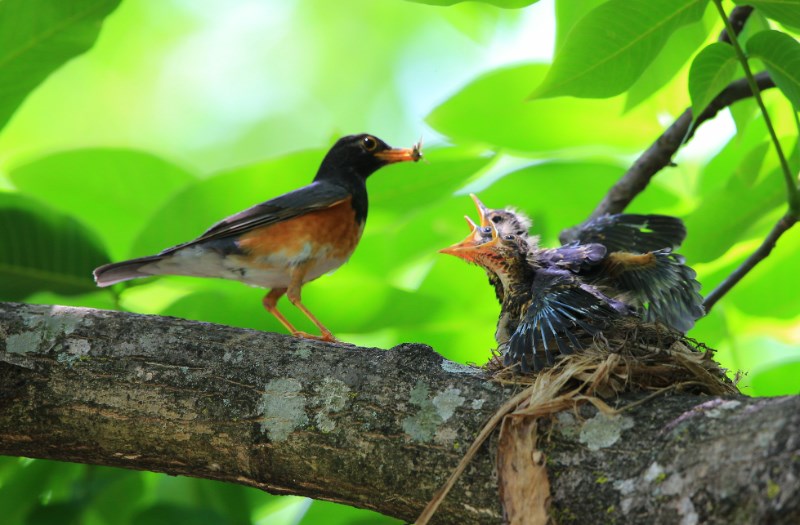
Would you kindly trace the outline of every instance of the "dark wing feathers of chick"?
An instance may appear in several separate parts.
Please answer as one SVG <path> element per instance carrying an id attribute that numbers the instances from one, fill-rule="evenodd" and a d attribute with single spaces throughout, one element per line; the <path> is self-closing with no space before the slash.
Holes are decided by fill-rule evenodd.
<path id="1" fill-rule="evenodd" d="M 615 288 L 632 296 L 643 309 L 642 320 L 649 322 L 658 321 L 684 333 L 692 328 L 696 320 L 704 315 L 703 298 L 699 293 L 700 285 L 696 278 L 696 272 L 685 264 L 685 258 L 665 248 L 641 255 L 633 255 L 622 253 L 612 253 L 604 263 L 606 270 L 602 279 Z"/>
<path id="2" fill-rule="evenodd" d="M 604 260 L 608 251 L 604 245 L 596 243 L 580 244 L 577 241 L 557 248 L 539 250 L 536 254 L 536 258 L 542 265 L 547 266 L 549 265 L 567 269 L 576 272 L 592 267 Z"/>
<path id="3" fill-rule="evenodd" d="M 609 252 L 621 251 L 643 253 L 668 248 L 675 249 L 681 245 L 687 233 L 684 223 L 681 219 L 670 216 L 651 214 L 647 215 L 637 214 L 617 214 L 602 216 L 592 220 L 575 233 L 573 241 L 583 244 L 597 243 L 605 246 Z"/>
<path id="4" fill-rule="evenodd" d="M 505 365 L 520 362 L 522 371 L 527 372 L 531 367 L 536 371 L 553 364 L 557 353 L 569 354 L 584 347 L 574 332 L 576 329 L 593 336 L 607 326 L 614 319 L 621 315 L 611 304 L 611 300 L 605 297 L 598 291 L 588 289 L 588 285 L 582 284 L 570 271 L 551 267 L 536 269 L 531 289 L 532 297 L 526 312 L 509 340 L 505 358 Z"/>

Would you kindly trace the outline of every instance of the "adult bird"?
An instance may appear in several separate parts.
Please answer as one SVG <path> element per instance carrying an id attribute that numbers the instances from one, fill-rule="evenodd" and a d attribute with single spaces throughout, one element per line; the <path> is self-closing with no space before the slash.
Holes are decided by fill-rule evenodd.
<path id="1" fill-rule="evenodd" d="M 265 309 L 273 315 L 295 336 L 332 341 L 337 339 L 301 302 L 301 289 L 303 285 L 343 265 L 353 253 L 363 232 L 368 210 L 366 179 L 381 167 L 397 162 L 418 161 L 422 156 L 420 143 L 410 148 L 393 148 L 374 135 L 359 134 L 344 136 L 336 142 L 325 156 L 311 184 L 251 207 L 217 222 L 196 239 L 164 250 L 158 254 L 106 265 L 93 270 L 97 285 L 102 287 L 137 278 L 158 275 L 179 275 L 221 278 L 240 281 L 249 285 L 271 289 L 262 301 Z M 297 330 L 277 308 L 278 301 L 285 293 L 292 304 L 304 313 L 322 333 L 319 337 Z"/>

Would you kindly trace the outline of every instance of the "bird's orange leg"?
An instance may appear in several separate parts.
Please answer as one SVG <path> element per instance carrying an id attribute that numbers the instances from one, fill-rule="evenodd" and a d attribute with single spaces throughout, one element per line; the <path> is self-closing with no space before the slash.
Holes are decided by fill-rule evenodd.
<path id="1" fill-rule="evenodd" d="M 293 278 L 291 283 L 288 289 L 287 296 L 290 302 L 301 311 L 317 326 L 321 333 L 321 337 L 311 336 L 307 334 L 301 336 L 307 337 L 324 341 L 339 342 L 328 329 L 301 303 L 301 294 L 302 278 Z"/>
<path id="2" fill-rule="evenodd" d="M 288 330 L 294 335 L 297 335 L 298 331 L 277 308 L 277 301 L 286 293 L 287 289 L 285 288 L 276 288 L 271 290 L 263 299 L 262 302 L 266 310 L 271 314 Z"/>
<path id="3" fill-rule="evenodd" d="M 266 310 L 276 317 L 281 324 L 294 336 L 332 342 L 339 342 L 333 335 L 301 302 L 301 289 L 305 273 L 304 269 L 301 265 L 293 271 L 291 282 L 289 288 L 277 288 L 273 289 L 266 295 L 262 301 Z M 317 326 L 321 333 L 320 337 L 296 329 L 277 308 L 277 302 L 285 293 L 290 302 L 301 311 Z"/>

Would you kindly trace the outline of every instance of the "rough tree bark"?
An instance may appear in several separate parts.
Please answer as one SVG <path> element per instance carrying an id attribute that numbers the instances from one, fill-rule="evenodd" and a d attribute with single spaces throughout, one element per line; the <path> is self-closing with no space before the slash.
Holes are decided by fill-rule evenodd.
<path id="1" fill-rule="evenodd" d="M 404 344 L 387 351 L 300 340 L 281 335 L 167 318 L 77 308 L 0 303 L 0 453 L 149 470 L 235 482 L 282 494 L 297 494 L 355 505 L 412 521 L 450 472 L 485 421 L 516 388 L 492 383 L 477 369 L 449 362 L 424 345 Z M 615 417 L 602 416 L 589 406 L 540 424 L 553 493 L 553 513 L 561 523 L 800 523 L 800 396 L 769 399 L 730 399 L 675 395 L 653 400 Z M 502 520 L 493 468 L 494 442 L 490 441 L 473 461 L 434 519 L 435 523 L 498 523 Z"/>

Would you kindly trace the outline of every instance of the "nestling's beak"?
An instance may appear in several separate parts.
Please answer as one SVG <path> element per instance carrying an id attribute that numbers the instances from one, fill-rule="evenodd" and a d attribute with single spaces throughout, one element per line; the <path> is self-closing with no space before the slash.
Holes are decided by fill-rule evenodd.
<path id="1" fill-rule="evenodd" d="M 486 216 L 488 209 L 479 199 L 475 194 L 469 194 L 473 201 L 479 214 L 480 222 L 480 226 L 483 227 L 488 226 L 490 222 Z"/>
<path id="2" fill-rule="evenodd" d="M 423 155 L 421 150 L 422 146 L 422 139 L 410 148 L 395 148 L 375 153 L 375 157 L 379 158 L 388 164 L 400 162 L 412 161 L 415 162 L 419 161 Z"/>
<path id="3" fill-rule="evenodd" d="M 478 228 L 472 220 L 467 216 L 465 216 L 467 223 L 472 227 L 472 231 L 465 239 L 460 242 L 443 249 L 439 250 L 440 253 L 449 254 L 469 262 L 474 262 L 480 254 L 490 251 L 498 241 L 499 238 L 496 229 L 491 224 L 492 234 L 492 239 L 488 241 L 484 242 Z"/>

